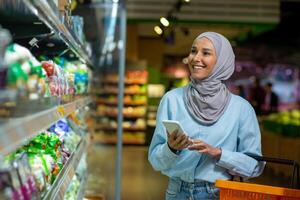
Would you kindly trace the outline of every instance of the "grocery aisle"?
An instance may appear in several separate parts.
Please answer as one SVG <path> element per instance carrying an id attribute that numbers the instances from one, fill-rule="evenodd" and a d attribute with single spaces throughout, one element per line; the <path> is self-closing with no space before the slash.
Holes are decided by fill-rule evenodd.
<path id="1" fill-rule="evenodd" d="M 124 146 L 123 149 L 122 182 L 122 200 L 155 200 L 164 199 L 164 194 L 167 183 L 167 178 L 160 173 L 153 170 L 147 159 L 147 147 L 143 146 Z M 86 196 L 99 196 L 104 195 L 106 200 L 113 200 L 115 191 L 115 169 L 116 147 L 111 145 L 94 144 L 90 150 L 88 160 L 88 168 L 89 174 L 85 192 Z"/>
<path id="2" fill-rule="evenodd" d="M 160 173 L 153 170 L 148 161 L 147 156 L 147 151 L 148 147 L 144 146 L 124 146 L 123 149 L 122 183 L 122 200 L 160 200 L 164 199 L 164 194 L 167 184 L 167 178 Z M 106 145 L 96 144 L 91 147 L 88 160 L 89 174 L 85 192 L 86 196 L 105 196 L 105 200 L 114 200 L 115 186 L 115 169 L 116 147 L 111 145 Z M 283 179 L 281 175 L 274 175 L 270 170 L 266 169 L 265 173 L 261 176 L 250 181 L 252 182 L 262 184 L 277 186 L 288 186 L 290 180 Z"/>

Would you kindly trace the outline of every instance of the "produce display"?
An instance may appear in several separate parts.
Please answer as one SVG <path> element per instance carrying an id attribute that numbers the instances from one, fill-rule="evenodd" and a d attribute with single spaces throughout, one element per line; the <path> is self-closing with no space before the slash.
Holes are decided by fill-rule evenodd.
<path id="1" fill-rule="evenodd" d="M 300 110 L 292 110 L 290 111 L 285 111 L 277 113 L 271 114 L 265 119 L 263 121 L 263 127 L 275 133 L 281 134 L 285 136 L 296 137 L 300 137 Z"/>
<path id="2" fill-rule="evenodd" d="M 125 74 L 125 84 L 146 84 L 148 79 L 148 72 L 145 70 L 127 70 Z M 110 73 L 105 76 L 103 81 L 107 83 L 117 83 L 119 78 L 118 79 L 118 74 L 114 73 Z"/>
<path id="3" fill-rule="evenodd" d="M 142 85 L 136 84 L 132 84 L 134 85 L 126 85 L 124 91 L 125 94 L 146 94 L 147 90 L 147 86 L 146 84 Z M 100 92 L 96 91 L 95 92 L 95 93 L 104 94 L 118 94 L 118 88 L 112 85 L 104 85 Z"/>
<path id="4" fill-rule="evenodd" d="M 70 62 L 62 57 L 57 57 L 49 58 L 45 56 L 41 56 L 38 58 L 34 57 L 29 50 L 24 47 L 17 44 L 11 44 L 6 48 L 4 60 L 7 66 L 0 76 L 5 80 L 1 80 L 2 84 L 0 91 L 0 118 L 17 117 L 25 116 L 23 115 L 28 112 L 37 111 L 44 106 L 47 110 L 51 105 L 43 102 L 45 97 L 57 97 L 62 99 L 66 99 L 65 97 L 72 99 L 73 96 L 84 95 L 88 92 L 90 76 L 90 71 L 87 66 L 79 61 Z M 33 108 L 30 105 L 29 101 L 34 101 L 40 105 Z M 27 106 L 21 105 L 28 102 Z"/>
<path id="5" fill-rule="evenodd" d="M 90 100 L 87 96 L 91 72 L 85 63 L 91 66 L 91 49 L 83 34 L 83 18 L 79 16 L 71 16 L 71 1 L 60 2 L 56 1 L 29 1 L 25 3 L 21 1 L 4 1 L 2 8 L 7 19 L 11 19 L 8 23 L 2 24 L 6 29 L 0 28 L 0 110 L 1 127 L 0 176 L 0 199 L 19 200 L 52 199 L 61 199 L 63 194 L 69 186 L 79 162 L 85 152 L 88 141 L 86 135 L 86 130 L 81 117 L 77 114 L 82 114 Z M 69 51 L 76 54 L 77 61 L 73 55 L 72 62 L 63 57 L 71 55 Z M 77 180 L 83 181 L 82 172 L 87 168 L 81 168 L 81 173 L 77 173 Z M 16 31 L 21 24 L 26 25 L 26 30 Z M 12 42 L 20 42 L 28 46 L 30 50 L 23 46 Z M 41 25 L 37 32 L 35 21 Z M 75 112 L 65 119 L 71 112 Z"/>
<path id="6" fill-rule="evenodd" d="M 69 186 L 68 187 L 66 192 L 64 196 L 64 200 L 69 200 L 80 199 L 79 197 L 83 196 L 85 184 L 83 184 L 86 175 L 85 172 L 87 171 L 87 167 L 86 156 L 83 156 L 77 168 L 76 173 L 73 178 Z"/>
<path id="7" fill-rule="evenodd" d="M 145 141 L 146 121 L 147 105 L 148 98 L 147 97 L 147 90 L 148 72 L 145 70 L 127 70 L 125 74 L 125 82 L 123 104 L 124 102 L 123 113 L 124 118 L 122 125 L 124 131 L 123 136 L 123 140 L 124 144 L 143 144 Z M 97 108 L 95 113 L 96 127 L 95 125 L 96 138 L 100 138 L 99 141 L 102 142 L 117 143 L 116 131 L 118 126 L 116 119 L 118 114 L 118 98 L 117 94 L 119 93 L 118 88 L 118 74 L 114 73 L 109 73 L 101 77 L 100 87 L 98 86 L 96 91 L 93 91 L 96 95 Z"/>
<path id="8" fill-rule="evenodd" d="M 51 96 L 59 96 L 69 94 L 83 94 L 87 92 L 89 79 L 89 71 L 86 65 L 79 62 L 70 62 L 63 58 L 56 57 L 51 60 L 44 56 L 42 56 L 38 59 L 33 56 L 28 49 L 17 44 L 13 44 L 7 47 L 4 61 L 8 66 L 6 78 L 7 89 L 14 89 L 19 97 L 34 99 Z"/>
<path id="9" fill-rule="evenodd" d="M 145 130 L 146 128 L 146 123 L 145 119 L 140 118 L 130 121 L 126 121 L 122 122 L 122 126 L 124 130 Z M 107 130 L 116 130 L 117 128 L 117 124 L 116 120 L 112 119 L 108 117 L 104 117 L 98 120 L 99 124 L 95 127 L 96 130 L 100 129 Z"/>
<path id="10" fill-rule="evenodd" d="M 73 131 L 69 124 L 70 119 L 61 119 L 49 128 L 30 140 L 30 142 L 20 148 L 16 151 L 6 156 L 0 170 L 0 195 L 1 199 L 25 200 L 34 199 L 38 199 L 44 196 L 51 187 L 62 169 L 66 164 L 72 153 L 75 152 L 78 145 L 81 140 L 81 137 Z"/>
<path id="11" fill-rule="evenodd" d="M 77 198 L 80 186 L 80 182 L 76 175 L 75 175 L 72 180 L 71 184 L 70 184 L 66 193 L 64 197 L 64 200 L 73 200 Z"/>

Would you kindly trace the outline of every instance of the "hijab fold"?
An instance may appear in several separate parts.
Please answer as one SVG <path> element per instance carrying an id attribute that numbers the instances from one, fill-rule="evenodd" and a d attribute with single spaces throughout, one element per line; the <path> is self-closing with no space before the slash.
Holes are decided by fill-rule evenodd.
<path id="1" fill-rule="evenodd" d="M 210 75 L 206 78 L 202 80 L 198 80 L 191 78 L 189 85 L 185 89 L 184 101 L 188 111 L 192 116 L 195 119 L 201 123 L 208 125 L 215 123 L 222 115 L 225 111 L 229 103 L 231 97 L 231 93 L 227 88 L 223 81 L 226 80 L 233 74 L 235 65 L 235 56 L 232 47 L 230 43 L 225 37 L 220 34 L 213 32 L 204 32 L 195 39 L 198 40 L 203 37 L 208 38 L 212 43 L 215 49 L 217 60 L 213 70 Z"/>

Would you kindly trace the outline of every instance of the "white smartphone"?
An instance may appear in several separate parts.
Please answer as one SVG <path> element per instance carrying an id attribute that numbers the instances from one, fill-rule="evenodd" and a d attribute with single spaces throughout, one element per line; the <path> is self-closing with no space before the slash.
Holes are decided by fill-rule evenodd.
<path id="1" fill-rule="evenodd" d="M 184 130 L 179 122 L 174 120 L 162 120 L 162 122 L 164 125 L 168 133 L 171 133 L 175 131 L 176 130 L 178 130 L 177 135 L 178 137 L 181 134 L 185 134 Z"/>

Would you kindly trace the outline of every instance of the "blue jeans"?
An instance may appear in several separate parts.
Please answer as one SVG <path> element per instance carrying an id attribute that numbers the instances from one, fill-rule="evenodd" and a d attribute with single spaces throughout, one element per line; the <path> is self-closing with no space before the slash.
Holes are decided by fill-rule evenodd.
<path id="1" fill-rule="evenodd" d="M 190 183 L 175 179 L 169 179 L 169 182 L 168 187 L 166 193 L 166 200 L 217 200 L 220 198 L 219 195 L 219 189 L 214 186 L 214 183 L 212 183 L 204 181 L 195 181 L 194 183 Z"/>

